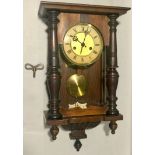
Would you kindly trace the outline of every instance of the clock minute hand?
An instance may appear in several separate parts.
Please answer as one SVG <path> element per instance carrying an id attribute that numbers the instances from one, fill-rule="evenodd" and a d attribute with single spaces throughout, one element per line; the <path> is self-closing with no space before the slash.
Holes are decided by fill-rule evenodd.
<path id="1" fill-rule="evenodd" d="M 83 43 L 79 41 L 79 40 L 76 35 L 75 37 L 74 35 L 73 40 L 74 41 L 78 41 L 82 46 Z M 87 46 L 85 45 L 84 45 L 85 47 Z"/>
<path id="2" fill-rule="evenodd" d="M 82 52 L 83 46 L 81 46 L 80 55 Z"/>
<path id="3" fill-rule="evenodd" d="M 90 32 L 90 30 L 88 30 L 88 27 L 86 31 L 84 31 L 85 35 L 85 37 L 83 43 L 84 43 L 87 36 Z"/>
<path id="4" fill-rule="evenodd" d="M 84 44 L 86 37 L 88 33 L 86 31 L 85 33 L 85 37 L 83 41 Z"/>
<path id="5" fill-rule="evenodd" d="M 86 47 L 85 43 L 84 43 L 87 36 L 89 32 L 88 31 L 88 30 L 84 32 L 85 34 L 85 36 L 83 42 L 81 44 L 81 48 L 80 55 L 82 52 L 82 50 L 84 46 Z"/>

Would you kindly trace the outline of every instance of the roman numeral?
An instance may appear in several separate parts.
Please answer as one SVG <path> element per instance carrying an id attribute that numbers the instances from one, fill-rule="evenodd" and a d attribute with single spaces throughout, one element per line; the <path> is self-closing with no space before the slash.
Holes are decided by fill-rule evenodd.
<path id="1" fill-rule="evenodd" d="M 73 35 L 69 35 L 71 37 L 75 37 Z"/>
<path id="2" fill-rule="evenodd" d="M 99 46 L 101 44 L 95 44 L 95 46 Z"/>
<path id="3" fill-rule="evenodd" d="M 76 55 L 72 58 L 75 60 L 76 60 L 77 56 Z"/>
<path id="4" fill-rule="evenodd" d="M 96 54 L 97 54 L 97 51 L 94 50 L 93 53 Z"/>
<path id="5" fill-rule="evenodd" d="M 70 50 L 68 50 L 67 53 L 69 54 L 73 51 Z"/>
<path id="6" fill-rule="evenodd" d="M 88 29 L 84 32 L 88 34 L 91 32 L 91 28 L 90 30 L 88 26 L 87 28 Z"/>
<path id="7" fill-rule="evenodd" d="M 96 36 L 92 37 L 95 39 L 98 37 Z"/>
<path id="8" fill-rule="evenodd" d="M 77 30 L 75 29 L 72 30 L 77 33 Z"/>
<path id="9" fill-rule="evenodd" d="M 84 31 L 84 27 L 82 27 L 82 31 Z"/>
<path id="10" fill-rule="evenodd" d="M 84 62 L 84 60 L 85 59 L 81 58 L 81 61 Z"/>

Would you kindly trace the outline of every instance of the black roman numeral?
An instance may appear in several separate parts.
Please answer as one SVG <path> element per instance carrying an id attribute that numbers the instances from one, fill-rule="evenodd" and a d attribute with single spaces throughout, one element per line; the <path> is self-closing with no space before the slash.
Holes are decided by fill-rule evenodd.
<path id="1" fill-rule="evenodd" d="M 73 50 L 68 50 L 67 52 L 69 55 L 72 51 Z"/>
<path id="2" fill-rule="evenodd" d="M 75 60 L 76 60 L 77 56 L 76 55 L 72 58 Z"/>
<path id="3" fill-rule="evenodd" d="M 88 34 L 91 32 L 91 28 L 90 30 L 88 26 L 87 28 L 88 29 L 84 32 Z"/>
<path id="4" fill-rule="evenodd" d="M 94 50 L 93 53 L 96 54 L 97 54 L 97 51 Z"/>
<path id="5" fill-rule="evenodd" d="M 77 33 L 77 30 L 75 29 L 72 30 Z"/>
<path id="6" fill-rule="evenodd" d="M 82 27 L 82 31 L 84 31 L 84 27 Z"/>
<path id="7" fill-rule="evenodd" d="M 99 46 L 101 44 L 95 44 L 95 46 Z"/>
<path id="8" fill-rule="evenodd" d="M 96 36 L 92 37 L 95 39 L 98 37 Z"/>

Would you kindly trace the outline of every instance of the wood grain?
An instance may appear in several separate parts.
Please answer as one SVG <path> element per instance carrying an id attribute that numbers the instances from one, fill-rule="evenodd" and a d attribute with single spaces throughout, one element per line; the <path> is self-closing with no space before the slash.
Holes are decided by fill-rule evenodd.
<path id="1" fill-rule="evenodd" d="M 51 10 L 57 10 L 61 12 L 70 13 L 81 13 L 94 14 L 107 15 L 113 13 L 120 15 L 124 14 L 129 10 L 131 9 L 127 7 L 119 7 L 111 6 L 95 5 L 81 4 L 69 3 L 53 2 L 48 2 L 42 1 L 40 4 L 38 15 L 43 18 L 47 16 L 47 12 Z"/>

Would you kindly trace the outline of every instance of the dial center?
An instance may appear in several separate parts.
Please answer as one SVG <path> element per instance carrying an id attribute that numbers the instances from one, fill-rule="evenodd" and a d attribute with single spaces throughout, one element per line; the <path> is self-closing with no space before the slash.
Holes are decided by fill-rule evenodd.
<path id="1" fill-rule="evenodd" d="M 93 47 L 94 49 L 94 44 L 93 37 L 89 34 L 85 34 L 84 32 L 80 32 L 76 34 L 75 34 L 72 39 L 71 44 L 72 49 L 75 54 L 81 56 L 85 56 L 89 55 L 92 51 Z M 90 49 L 89 47 L 91 47 L 91 51 Z"/>
<path id="2" fill-rule="evenodd" d="M 81 42 L 81 46 L 84 47 L 85 45 L 84 41 L 82 44 Z"/>

